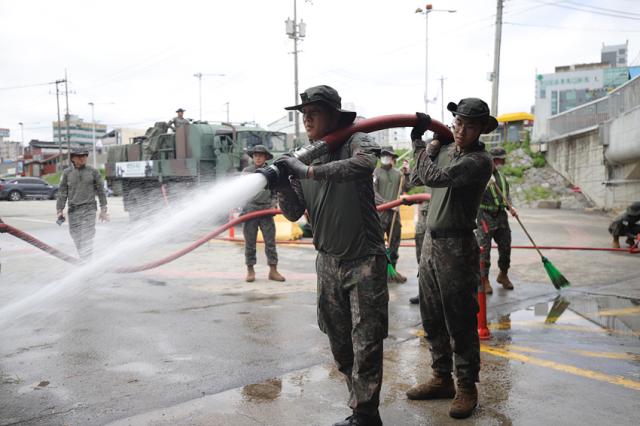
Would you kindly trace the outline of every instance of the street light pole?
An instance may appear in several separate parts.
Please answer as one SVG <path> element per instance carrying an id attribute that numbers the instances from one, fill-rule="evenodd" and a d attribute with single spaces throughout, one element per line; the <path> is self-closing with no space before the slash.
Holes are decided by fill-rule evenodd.
<path id="1" fill-rule="evenodd" d="M 199 103 L 199 121 L 202 121 L 202 77 L 205 76 L 214 76 L 223 77 L 226 75 L 220 73 L 204 74 L 200 72 L 194 74 L 194 77 L 198 78 Z"/>
<path id="2" fill-rule="evenodd" d="M 92 147 L 93 153 L 92 151 L 93 161 L 93 167 L 97 169 L 96 152 L 96 144 L 95 135 L 96 131 L 94 115 L 94 103 L 92 102 L 87 103 L 91 106 L 91 110 L 92 130 Z"/>
<path id="3" fill-rule="evenodd" d="M 21 129 L 21 144 L 24 148 L 24 123 L 22 122 L 17 123 L 20 125 Z"/>
<path id="4" fill-rule="evenodd" d="M 297 104 L 299 91 L 298 84 L 299 83 L 298 78 L 298 41 L 301 41 L 306 35 L 306 25 L 302 20 L 298 23 L 297 18 L 297 0 L 293 0 L 294 9 L 293 20 L 288 18 L 285 22 L 286 26 L 286 33 L 294 42 L 294 48 L 293 52 L 294 58 L 294 104 Z M 293 111 L 294 115 L 295 131 L 295 144 L 297 145 L 300 139 L 300 127 L 299 114 L 297 111 Z"/>
<path id="5" fill-rule="evenodd" d="M 428 17 L 431 12 L 440 12 L 455 13 L 457 10 L 447 9 L 433 9 L 432 4 L 427 4 L 424 10 L 421 8 L 416 8 L 415 13 L 425 14 L 425 89 L 424 93 L 425 109 L 424 113 L 428 113 L 428 106 L 429 102 L 428 93 L 428 37 L 429 34 L 428 27 Z"/>

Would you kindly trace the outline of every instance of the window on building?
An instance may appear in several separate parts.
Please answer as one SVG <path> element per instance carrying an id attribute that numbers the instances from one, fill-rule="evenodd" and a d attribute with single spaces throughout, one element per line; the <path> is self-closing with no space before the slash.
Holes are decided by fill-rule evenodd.
<path id="1" fill-rule="evenodd" d="M 546 97 L 546 91 L 545 89 L 541 89 L 539 93 L 539 98 L 541 99 L 545 99 Z"/>

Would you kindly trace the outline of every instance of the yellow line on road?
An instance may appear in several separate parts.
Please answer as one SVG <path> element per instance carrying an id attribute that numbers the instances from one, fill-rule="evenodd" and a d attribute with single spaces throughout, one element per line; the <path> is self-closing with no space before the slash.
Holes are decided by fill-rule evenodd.
<path id="1" fill-rule="evenodd" d="M 533 357 L 485 345 L 481 345 L 481 351 L 492 355 L 535 365 L 578 376 L 609 383 L 640 391 L 640 382 L 628 379 L 621 376 L 615 376 L 602 373 L 552 361 Z"/>
<path id="2" fill-rule="evenodd" d="M 510 344 L 503 347 L 506 350 L 510 350 L 518 352 L 539 353 L 545 353 L 545 351 L 543 350 L 538 349 L 524 346 L 517 345 L 512 345 Z"/>
<path id="3" fill-rule="evenodd" d="M 615 359 L 619 360 L 640 361 L 640 355 L 631 353 L 609 352 L 599 352 L 579 350 L 572 350 L 572 352 L 583 356 L 600 358 Z"/>
<path id="4" fill-rule="evenodd" d="M 598 311 L 596 315 L 603 316 L 618 316 L 633 315 L 640 314 L 640 306 L 634 306 L 636 307 L 631 307 L 615 309 L 606 310 Z"/>

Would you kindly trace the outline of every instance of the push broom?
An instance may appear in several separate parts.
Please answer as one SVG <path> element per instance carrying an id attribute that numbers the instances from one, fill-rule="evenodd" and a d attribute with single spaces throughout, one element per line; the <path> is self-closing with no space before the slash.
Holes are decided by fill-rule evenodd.
<path id="1" fill-rule="evenodd" d="M 520 219 L 518 215 L 514 216 L 530 241 L 540 256 L 544 267 L 554 287 L 558 290 L 565 287 L 569 287 L 570 283 L 562 274 L 551 262 L 550 260 L 543 255 L 527 230 Z M 494 178 L 492 176 L 491 183 L 499 195 L 504 201 L 506 206 L 511 210 L 512 207 L 505 196 L 499 188 Z"/>

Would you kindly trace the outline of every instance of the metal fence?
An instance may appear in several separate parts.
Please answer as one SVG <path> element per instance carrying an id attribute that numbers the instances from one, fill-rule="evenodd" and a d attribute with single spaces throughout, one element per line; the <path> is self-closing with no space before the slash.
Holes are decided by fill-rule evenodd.
<path id="1" fill-rule="evenodd" d="M 605 97 L 577 107 L 551 117 L 548 121 L 548 138 L 551 139 L 568 134 L 599 125 L 611 119 L 640 105 L 640 76 L 639 76 L 619 87 L 611 92 Z"/>

